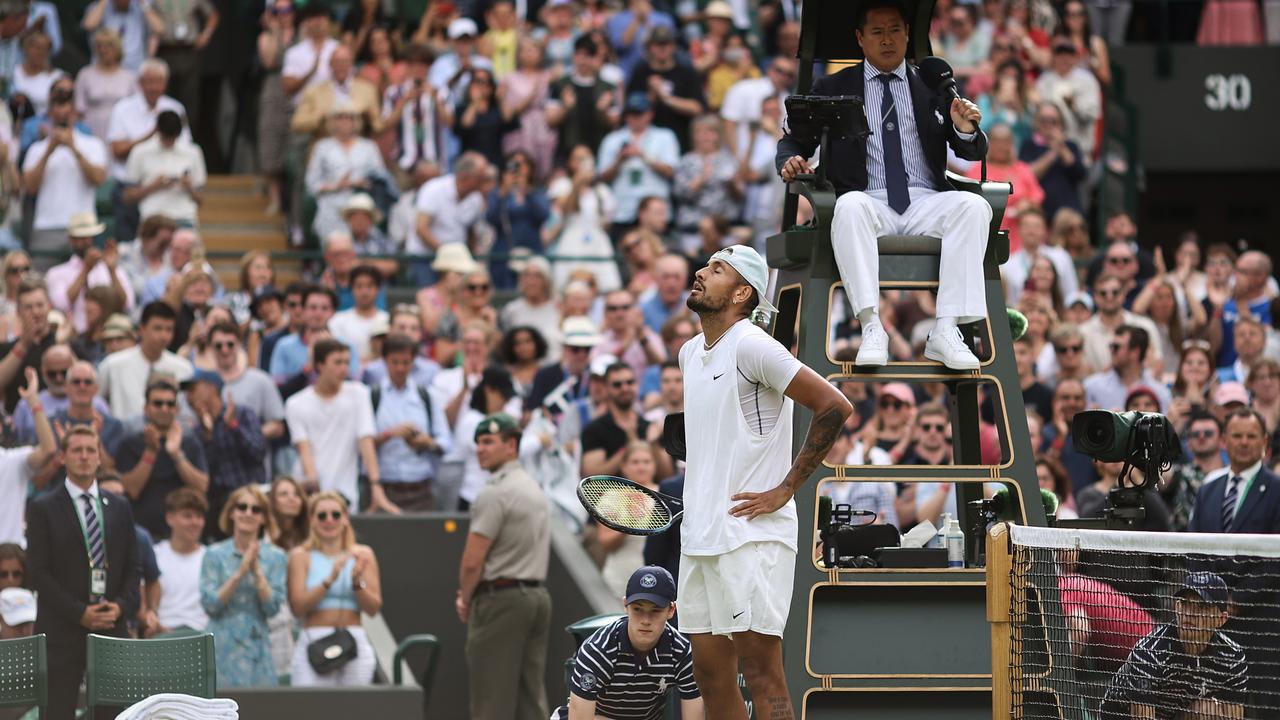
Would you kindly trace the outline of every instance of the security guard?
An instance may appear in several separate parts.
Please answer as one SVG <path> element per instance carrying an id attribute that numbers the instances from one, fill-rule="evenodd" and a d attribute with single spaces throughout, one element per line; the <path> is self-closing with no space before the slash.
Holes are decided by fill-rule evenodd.
<path id="1" fill-rule="evenodd" d="M 518 448 L 521 432 L 514 418 L 500 412 L 482 419 L 474 434 L 479 465 L 492 475 L 472 506 L 470 530 L 461 561 L 456 609 L 460 620 L 468 625 L 466 653 L 470 677 L 470 717 L 474 720 L 545 720 L 549 715 L 544 683 L 552 599 L 544 586 L 550 555 L 550 515 L 548 502 L 540 487 L 518 463 Z"/>

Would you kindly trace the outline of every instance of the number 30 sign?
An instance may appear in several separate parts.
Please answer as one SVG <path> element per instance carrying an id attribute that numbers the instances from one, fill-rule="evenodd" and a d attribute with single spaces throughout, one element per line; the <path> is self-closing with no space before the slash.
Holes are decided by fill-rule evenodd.
<path id="1" fill-rule="evenodd" d="M 1225 111 L 1229 110 L 1240 111 L 1248 110 L 1252 100 L 1252 92 L 1251 81 L 1245 74 L 1212 74 L 1205 77 L 1205 87 L 1207 91 L 1204 98 L 1207 108 L 1213 111 Z"/>

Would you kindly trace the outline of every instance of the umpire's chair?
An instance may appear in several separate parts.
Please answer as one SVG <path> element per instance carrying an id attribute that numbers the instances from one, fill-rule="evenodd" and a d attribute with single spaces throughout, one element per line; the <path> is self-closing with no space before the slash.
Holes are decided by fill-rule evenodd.
<path id="1" fill-rule="evenodd" d="M 992 205 L 993 215 L 983 267 L 989 320 L 960 328 L 975 348 L 981 364 L 975 371 L 953 371 L 939 363 L 914 359 L 878 367 L 858 367 L 851 361 L 837 361 L 828 348 L 833 304 L 845 301 L 835 292 L 841 283 L 830 242 L 836 192 L 824 179 L 821 163 L 816 173 L 800 177 L 788 185 L 782 232 L 767 239 L 767 260 L 778 272 L 772 335 L 810 367 L 833 382 L 942 382 L 950 392 L 954 464 L 945 466 L 821 465 L 796 498 L 801 527 L 791 618 L 809 618 L 803 640 L 793 631 L 784 640 L 788 681 L 800 717 L 846 717 L 851 710 L 883 700 L 886 705 L 877 717 L 912 716 L 910 706 L 930 707 L 930 713 L 957 702 L 950 717 L 991 716 L 983 707 L 994 679 L 981 664 L 985 648 L 972 647 L 970 619 L 922 642 L 911 634 L 914 629 L 874 620 L 815 626 L 816 607 L 834 602 L 848 612 L 891 600 L 928 626 L 939 594 L 962 598 L 983 630 L 982 610 L 963 589 L 979 580 L 982 570 L 874 569 L 827 568 L 808 549 L 817 545 L 817 497 L 824 481 L 956 482 L 959 518 L 966 534 L 968 568 L 975 568 L 983 545 L 984 523 L 970 504 L 983 498 L 983 483 L 994 482 L 1008 486 L 1011 515 L 1024 524 L 1046 525 L 1046 517 L 1041 504 L 999 269 L 1010 253 L 1007 234 L 999 230 L 1011 187 L 1004 183 L 980 182 L 948 174 L 954 189 L 979 194 Z M 816 63 L 862 60 L 854 31 L 859 0 L 806 0 L 801 21 L 799 95 L 809 94 Z M 896 235 L 878 238 L 882 289 L 936 290 L 939 279 L 940 238 Z M 911 29 L 908 58 L 917 62 L 930 54 L 928 30 L 935 0 L 903 0 Z M 983 465 L 980 448 L 979 385 L 991 396 L 1003 456 L 997 464 Z M 819 648 L 814 636 L 837 639 L 834 646 L 898 650 L 890 665 L 913 668 L 908 672 L 887 669 L 847 648 L 834 653 Z M 926 669 L 922 658 L 941 647 L 958 660 L 944 672 Z M 807 411 L 800 407 L 792 446 L 800 448 L 807 430 Z M 795 226 L 799 196 L 806 198 L 814 213 L 807 225 Z M 895 632 L 926 644 L 894 644 Z"/>

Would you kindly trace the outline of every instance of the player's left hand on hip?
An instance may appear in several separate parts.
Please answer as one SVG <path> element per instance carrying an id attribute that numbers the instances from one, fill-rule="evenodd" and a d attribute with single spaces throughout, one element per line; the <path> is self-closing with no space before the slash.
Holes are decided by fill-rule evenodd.
<path id="1" fill-rule="evenodd" d="M 950 108 L 950 116 L 957 131 L 964 132 L 976 132 L 982 117 L 977 105 L 965 99 L 955 97 L 952 101 Z"/>
<path id="2" fill-rule="evenodd" d="M 730 513 L 733 517 L 745 517 L 750 521 L 757 517 L 775 512 L 783 507 L 791 499 L 792 494 L 781 485 L 763 493 L 754 493 L 746 492 L 733 495 L 730 500 L 741 503 L 731 508 Z"/>

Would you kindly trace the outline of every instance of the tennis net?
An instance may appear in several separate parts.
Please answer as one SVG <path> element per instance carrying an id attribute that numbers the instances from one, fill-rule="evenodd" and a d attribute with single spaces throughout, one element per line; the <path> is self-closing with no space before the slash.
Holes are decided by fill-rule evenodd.
<path id="1" fill-rule="evenodd" d="M 1004 526 L 993 531 L 988 548 L 989 616 L 992 623 L 996 702 L 1008 706 L 1009 717 L 1078 720 L 1149 718 L 1160 720 L 1232 720 L 1280 718 L 1280 536 L 1181 534 Z"/>

